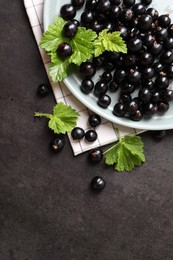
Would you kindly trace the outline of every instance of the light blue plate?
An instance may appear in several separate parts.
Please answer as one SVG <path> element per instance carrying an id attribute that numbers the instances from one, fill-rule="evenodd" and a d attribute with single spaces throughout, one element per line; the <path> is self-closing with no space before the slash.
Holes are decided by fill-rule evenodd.
<path id="1" fill-rule="evenodd" d="M 173 102 L 170 102 L 170 109 L 163 115 L 157 114 L 150 119 L 143 119 L 139 122 L 133 121 L 127 118 L 120 118 L 113 115 L 112 112 L 114 104 L 118 101 L 118 93 L 110 94 L 112 102 L 108 108 L 104 109 L 98 106 L 96 97 L 92 94 L 86 95 L 81 92 L 80 88 L 80 84 L 81 80 L 78 76 L 73 74 L 68 77 L 64 81 L 66 85 L 69 89 L 83 104 L 94 112 L 105 118 L 110 121 L 121 125 L 133 128 L 149 130 L 154 130 L 173 129 Z M 44 20 L 44 30 L 47 30 L 49 25 L 54 22 L 55 15 L 59 15 L 60 8 L 63 4 L 70 3 L 70 0 L 64 0 L 63 2 L 59 0 L 45 0 L 44 7 L 43 22 Z M 152 6 L 158 10 L 160 14 L 166 13 L 167 14 L 169 13 L 173 22 L 173 0 L 166 0 L 162 1 L 158 0 L 153 0 Z M 94 80 L 97 80 L 99 75 L 101 71 L 95 75 Z M 79 17 L 81 11 L 78 11 L 76 17 Z M 173 84 L 170 85 L 171 89 L 173 89 Z"/>

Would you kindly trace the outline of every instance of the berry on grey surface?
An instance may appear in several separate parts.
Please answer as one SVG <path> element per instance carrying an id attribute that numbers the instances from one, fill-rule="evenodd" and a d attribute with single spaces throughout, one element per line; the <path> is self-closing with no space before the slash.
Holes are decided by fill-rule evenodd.
<path id="1" fill-rule="evenodd" d="M 57 152 L 61 151 L 64 147 L 65 143 L 65 139 L 63 135 L 59 135 L 51 139 L 50 143 L 50 147 L 52 151 Z"/>
<path id="2" fill-rule="evenodd" d="M 94 191 L 99 191 L 105 188 L 106 184 L 106 181 L 100 176 L 95 176 L 91 181 L 91 189 L 96 190 Z"/>

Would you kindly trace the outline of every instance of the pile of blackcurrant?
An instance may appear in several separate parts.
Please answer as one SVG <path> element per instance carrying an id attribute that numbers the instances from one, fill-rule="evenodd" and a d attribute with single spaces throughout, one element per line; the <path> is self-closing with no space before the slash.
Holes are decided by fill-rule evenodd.
<path id="1" fill-rule="evenodd" d="M 128 51 L 127 54 L 107 51 L 98 57 L 95 57 L 90 61 L 82 63 L 79 68 L 79 72 L 82 77 L 81 87 L 81 91 L 86 94 L 93 93 L 97 98 L 99 107 L 106 108 L 111 104 L 111 93 L 117 92 L 118 98 L 118 102 L 113 105 L 113 115 L 120 117 L 127 117 L 133 120 L 138 121 L 144 117 L 151 118 L 156 112 L 162 114 L 168 110 L 170 105 L 170 101 L 173 100 L 173 91 L 170 86 L 170 83 L 173 78 L 173 24 L 168 14 L 161 14 L 154 8 L 149 6 L 153 0 L 142 0 L 138 1 L 134 0 L 71 0 L 71 3 L 63 5 L 60 10 L 60 14 L 64 19 L 68 21 L 63 31 L 64 37 L 74 37 L 77 32 L 78 25 L 94 30 L 97 34 L 104 29 L 108 29 L 110 32 L 117 31 L 121 31 L 121 36 L 126 43 Z M 58 48 L 57 52 L 62 58 L 66 58 L 72 54 L 72 49 L 67 43 L 63 43 Z M 100 67 L 103 71 L 96 83 L 92 78 Z M 79 8 L 83 8 L 81 14 L 80 19 L 74 19 Z"/>

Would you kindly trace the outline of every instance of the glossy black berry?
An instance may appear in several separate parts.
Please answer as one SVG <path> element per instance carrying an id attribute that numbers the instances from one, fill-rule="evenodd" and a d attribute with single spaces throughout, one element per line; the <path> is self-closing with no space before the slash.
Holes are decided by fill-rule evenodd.
<path id="1" fill-rule="evenodd" d="M 133 64 L 134 66 L 137 61 L 137 56 L 134 54 L 126 54 L 123 59 L 123 62 L 126 67 L 133 67 Z"/>
<path id="2" fill-rule="evenodd" d="M 64 25 L 63 29 L 62 34 L 63 32 L 64 37 L 72 38 L 76 35 L 78 28 L 78 26 L 73 22 L 68 22 Z"/>
<path id="3" fill-rule="evenodd" d="M 158 90 L 156 90 L 152 92 L 151 101 L 155 102 L 155 103 L 159 102 L 160 98 L 160 91 Z"/>
<path id="4" fill-rule="evenodd" d="M 108 83 L 111 81 L 112 77 L 112 75 L 110 71 L 105 71 L 100 75 L 100 79 L 105 82 Z"/>
<path id="5" fill-rule="evenodd" d="M 145 13 L 146 11 L 146 9 L 144 5 L 140 3 L 135 3 L 132 7 L 132 9 L 135 15 L 141 15 Z"/>
<path id="6" fill-rule="evenodd" d="M 111 99 L 109 95 L 104 94 L 104 95 L 99 96 L 98 98 L 98 102 L 97 102 L 99 106 L 103 108 L 107 108 L 110 104 L 111 103 Z"/>
<path id="7" fill-rule="evenodd" d="M 153 55 L 151 53 L 144 51 L 139 57 L 139 61 L 140 65 L 146 66 L 151 65 L 154 61 Z"/>
<path id="8" fill-rule="evenodd" d="M 142 14 L 139 18 L 138 25 L 139 29 L 143 31 L 144 31 L 148 30 L 151 26 L 153 21 L 152 17 L 148 14 Z"/>
<path id="9" fill-rule="evenodd" d="M 126 114 L 127 110 L 126 105 L 119 102 L 120 103 L 116 103 L 113 109 L 113 114 L 118 117 L 122 117 Z"/>
<path id="10" fill-rule="evenodd" d="M 131 21 L 131 19 L 133 19 L 134 14 L 132 9 L 130 8 L 124 8 L 121 13 L 120 18 L 121 21 L 126 23 Z"/>
<path id="11" fill-rule="evenodd" d="M 138 102 L 137 104 L 136 100 L 131 100 L 128 105 L 127 108 L 127 112 L 131 114 L 137 113 L 136 112 L 138 109 Z"/>
<path id="12" fill-rule="evenodd" d="M 158 111 L 162 113 L 166 113 L 164 112 L 168 111 L 169 107 L 169 103 L 165 101 L 160 101 L 158 104 Z"/>
<path id="13" fill-rule="evenodd" d="M 85 139 L 89 142 L 94 142 L 97 138 L 98 136 L 96 131 L 94 130 L 90 130 L 86 131 L 85 135 Z"/>
<path id="14" fill-rule="evenodd" d="M 109 84 L 108 88 L 110 92 L 116 92 L 119 88 L 119 84 L 115 81 L 111 81 Z"/>
<path id="15" fill-rule="evenodd" d="M 95 85 L 94 90 L 94 95 L 97 97 L 104 95 L 107 91 L 108 90 L 108 86 L 106 82 L 102 81 L 98 81 Z"/>
<path id="16" fill-rule="evenodd" d="M 81 14 L 81 19 L 83 27 L 84 26 L 86 26 L 91 23 L 94 22 L 94 15 L 92 11 L 87 10 L 85 11 Z"/>
<path id="17" fill-rule="evenodd" d="M 37 94 L 41 97 L 42 97 L 46 96 L 50 93 L 51 89 L 50 85 L 46 84 L 47 83 L 43 83 L 39 85 L 37 89 Z"/>
<path id="18" fill-rule="evenodd" d="M 157 41 L 159 42 L 163 42 L 168 36 L 168 32 L 166 28 L 161 28 L 163 27 L 158 26 L 155 31 L 155 36 Z"/>
<path id="19" fill-rule="evenodd" d="M 81 140 L 85 135 L 85 134 L 84 130 L 80 127 L 76 127 L 74 128 L 73 128 L 71 132 L 71 137 L 72 135 L 73 140 Z"/>
<path id="20" fill-rule="evenodd" d="M 80 85 L 81 90 L 84 94 L 88 94 L 93 90 L 94 86 L 94 82 L 90 79 L 83 79 L 81 83 L 81 87 Z"/>
<path id="21" fill-rule="evenodd" d="M 94 190 L 99 191 L 103 189 L 106 185 L 106 183 L 104 179 L 100 176 L 96 176 L 92 179 L 91 184 L 91 189 Z"/>
<path id="22" fill-rule="evenodd" d="M 83 0 L 71 0 L 72 5 L 76 7 L 78 9 L 82 7 L 83 6 L 85 1 Z"/>
<path id="23" fill-rule="evenodd" d="M 133 37 L 135 38 L 132 38 L 128 41 L 127 46 L 129 50 L 129 51 L 133 52 L 137 52 L 142 49 L 143 43 L 142 45 L 142 40 L 139 38 Z"/>
<path id="24" fill-rule="evenodd" d="M 76 14 L 76 10 L 74 6 L 75 5 L 70 4 L 67 4 L 63 5 L 60 9 L 60 13 L 63 19 L 66 20 L 70 20 L 74 18 Z"/>
<path id="25" fill-rule="evenodd" d="M 158 17 L 158 25 L 165 28 L 169 26 L 171 22 L 171 17 L 170 19 L 169 15 L 165 14 L 161 15 Z"/>
<path id="26" fill-rule="evenodd" d="M 85 77 L 90 77 L 94 76 L 94 75 L 96 72 L 96 68 L 94 64 L 90 62 L 84 62 L 80 65 L 79 70 L 80 74 Z"/>
<path id="27" fill-rule="evenodd" d="M 145 67 L 142 71 L 142 75 L 143 79 L 152 79 L 155 73 L 154 68 L 150 67 Z"/>
<path id="28" fill-rule="evenodd" d="M 151 44 L 148 48 L 149 52 L 155 56 L 157 56 L 162 52 L 163 48 L 163 44 L 156 41 L 156 40 L 152 43 L 154 44 Z"/>
<path id="29" fill-rule="evenodd" d="M 96 163 L 100 162 L 103 158 L 103 150 L 102 152 L 101 148 L 95 148 L 91 150 L 88 155 L 88 159 L 92 162 Z"/>
<path id="30" fill-rule="evenodd" d="M 132 99 L 132 98 L 130 94 L 122 94 L 122 92 L 119 98 L 119 102 L 126 105 L 128 108 L 128 106 L 130 103 Z"/>
<path id="31" fill-rule="evenodd" d="M 98 0 L 87 0 L 86 2 L 86 6 L 85 4 L 86 9 L 90 10 L 94 10 L 96 7 L 98 3 Z"/>
<path id="32" fill-rule="evenodd" d="M 139 121 L 143 118 L 143 114 L 141 110 L 139 108 L 135 113 L 131 114 L 129 115 L 131 116 L 129 116 L 131 120 L 135 121 Z"/>
<path id="33" fill-rule="evenodd" d="M 148 8 L 146 11 L 147 15 L 148 14 L 152 17 L 153 21 L 156 21 L 157 20 L 159 15 L 158 11 L 154 8 L 150 7 L 152 8 Z"/>
<path id="34" fill-rule="evenodd" d="M 155 86 L 156 84 L 157 89 L 166 89 L 169 85 L 169 79 L 165 76 L 160 76 L 156 77 L 155 82 Z"/>
<path id="35" fill-rule="evenodd" d="M 144 79 L 141 84 L 142 84 L 142 87 L 147 88 L 149 88 L 152 92 L 155 86 L 154 82 L 152 81 L 154 80 L 148 79 Z"/>
<path id="36" fill-rule="evenodd" d="M 101 123 L 101 117 L 99 115 L 95 114 L 91 114 L 90 116 L 89 114 L 88 122 L 90 126 L 95 127 L 99 126 Z"/>
<path id="37" fill-rule="evenodd" d="M 146 88 L 142 88 L 139 90 L 138 97 L 144 102 L 148 102 L 149 101 L 151 97 L 151 93 L 150 89 Z"/>
<path id="38" fill-rule="evenodd" d="M 152 2 L 152 0 L 141 0 L 141 3 L 144 5 L 150 5 Z"/>
<path id="39" fill-rule="evenodd" d="M 166 64 L 171 64 L 173 61 L 173 49 L 168 49 L 170 50 L 163 50 L 163 51 L 160 58 L 161 61 Z"/>
<path id="40" fill-rule="evenodd" d="M 120 32 L 121 34 L 120 33 L 121 36 L 124 40 L 128 37 L 129 33 L 129 31 L 127 27 L 128 26 L 126 26 L 122 23 L 117 23 L 114 28 L 115 30 Z"/>
<path id="41" fill-rule="evenodd" d="M 154 70 L 156 75 L 163 71 L 164 67 L 162 63 L 157 61 L 157 63 L 156 61 L 153 65 Z"/>
<path id="42" fill-rule="evenodd" d="M 123 5 L 130 7 L 134 5 L 135 4 L 135 0 L 123 0 Z"/>
<path id="43" fill-rule="evenodd" d="M 63 43 L 61 43 L 58 47 L 57 52 L 58 56 L 62 59 L 66 59 L 66 58 L 71 56 L 72 54 L 72 49 L 71 45 L 65 42 Z"/>
<path id="44" fill-rule="evenodd" d="M 165 102 L 173 101 L 173 90 L 167 88 L 163 90 L 162 90 L 160 94 L 162 100 L 167 101 Z"/>
<path id="45" fill-rule="evenodd" d="M 135 85 L 134 84 L 127 81 L 124 81 L 121 85 L 120 87 L 121 93 L 126 94 L 130 94 L 134 92 L 135 90 Z"/>
<path id="46" fill-rule="evenodd" d="M 57 152 L 61 151 L 64 147 L 65 143 L 65 139 L 64 136 L 60 135 L 58 136 L 57 136 L 51 139 L 50 144 L 50 148 L 52 151 Z"/>
<path id="47" fill-rule="evenodd" d="M 138 70 L 134 69 L 130 69 L 128 72 L 127 78 L 130 83 L 135 83 L 133 84 L 139 83 L 139 82 L 141 78 L 141 74 Z"/>
<path id="48" fill-rule="evenodd" d="M 153 44 L 155 40 L 155 36 L 151 34 L 144 34 L 142 38 L 143 42 L 143 43 L 145 46 L 149 46 Z"/>
<path id="49" fill-rule="evenodd" d="M 111 8 L 111 2 L 108 0 L 99 0 L 97 7 L 98 12 L 100 12 L 104 14 L 108 12 Z"/>
<path id="50" fill-rule="evenodd" d="M 121 8 L 117 5 L 113 5 L 115 4 L 111 5 L 111 10 L 110 8 L 109 16 L 111 20 L 111 21 L 115 21 L 118 20 L 119 17 L 121 13 Z"/>
<path id="51" fill-rule="evenodd" d="M 149 101 L 149 102 L 144 103 L 142 107 L 143 113 L 146 118 L 151 118 L 153 114 L 157 111 L 157 106 L 153 104 L 153 103 Z"/>
<path id="52" fill-rule="evenodd" d="M 125 69 L 123 68 L 119 68 L 115 70 L 114 74 L 114 78 L 115 82 L 121 83 L 122 82 L 125 80 L 127 74 Z"/>
<path id="53" fill-rule="evenodd" d="M 173 37 L 168 37 L 164 40 L 163 44 L 164 48 L 169 49 L 173 48 Z"/>

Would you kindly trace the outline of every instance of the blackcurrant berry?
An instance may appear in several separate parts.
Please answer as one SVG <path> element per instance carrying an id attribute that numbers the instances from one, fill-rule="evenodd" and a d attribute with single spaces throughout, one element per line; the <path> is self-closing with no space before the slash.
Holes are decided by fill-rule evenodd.
<path id="1" fill-rule="evenodd" d="M 94 95 L 97 97 L 104 95 L 107 91 L 108 90 L 108 86 L 106 82 L 102 81 L 97 81 L 99 82 L 96 82 L 94 89 Z"/>
<path id="2" fill-rule="evenodd" d="M 76 10 L 74 6 L 71 4 L 67 4 L 63 5 L 60 9 L 60 13 L 63 19 L 66 20 L 70 20 L 74 18 L 76 14 Z"/>
<path id="3" fill-rule="evenodd" d="M 103 152 L 101 148 L 94 148 L 89 152 L 88 157 L 88 159 L 92 162 L 96 163 L 100 162 L 103 158 Z"/>
<path id="4" fill-rule="evenodd" d="M 68 22 L 64 25 L 63 29 L 62 34 L 63 32 L 64 37 L 72 38 L 76 35 L 78 27 L 74 22 Z"/>
<path id="5" fill-rule="evenodd" d="M 65 43 L 61 43 L 58 47 L 57 52 L 58 56 L 62 59 L 65 59 L 71 56 L 72 54 L 72 48 L 69 43 L 63 42 Z"/>
<path id="6" fill-rule="evenodd" d="M 109 95 L 103 94 L 105 95 L 102 95 L 98 97 L 98 101 L 97 102 L 99 106 L 103 108 L 107 108 L 110 104 L 111 103 L 111 99 Z"/>
<path id="7" fill-rule="evenodd" d="M 94 130 L 90 130 L 86 131 L 85 135 L 85 139 L 89 142 L 94 142 L 97 138 L 98 136 L 96 131 Z"/>
<path id="8" fill-rule="evenodd" d="M 81 140 L 85 135 L 85 134 L 84 130 L 80 127 L 74 127 L 71 132 L 71 137 L 72 135 L 73 140 Z"/>
<path id="9" fill-rule="evenodd" d="M 72 5 L 76 7 L 78 9 L 82 7 L 83 6 L 85 1 L 83 0 L 71 0 Z"/>
<path id="10" fill-rule="evenodd" d="M 158 17 L 158 25 L 165 28 L 169 26 L 171 22 L 171 17 L 170 19 L 169 15 L 165 14 L 161 15 Z"/>
<path id="11" fill-rule="evenodd" d="M 90 62 L 84 62 L 80 65 L 79 70 L 80 74 L 85 77 L 90 77 L 94 76 L 94 75 L 96 72 L 96 68 L 94 64 Z"/>
<path id="12" fill-rule="evenodd" d="M 61 151 L 64 147 L 65 143 L 65 139 L 64 136 L 60 135 L 58 136 L 57 136 L 51 139 L 50 144 L 50 148 L 52 151 L 57 152 Z"/>
<path id="13" fill-rule="evenodd" d="M 81 90 L 84 94 L 88 94 L 93 90 L 94 86 L 94 82 L 90 79 L 83 79 L 81 83 L 81 87 L 80 85 Z"/>
<path id="14" fill-rule="evenodd" d="M 37 89 L 37 94 L 41 97 L 47 96 L 50 92 L 51 90 L 51 88 L 49 84 L 47 84 L 43 83 L 39 85 Z"/>
<path id="15" fill-rule="evenodd" d="M 100 176 L 97 176 L 93 178 L 90 185 L 91 185 L 91 189 L 97 191 L 99 191 L 103 189 L 104 187 L 105 189 L 106 184 L 105 180 Z"/>
<path id="16" fill-rule="evenodd" d="M 90 126 L 95 127 L 99 126 L 101 123 L 101 117 L 99 115 L 95 114 L 90 114 L 92 115 L 89 115 L 88 121 Z"/>
<path id="17" fill-rule="evenodd" d="M 113 114 L 118 117 L 123 117 L 126 113 L 127 112 L 126 105 L 119 102 L 120 103 L 116 103 L 113 109 Z"/>

